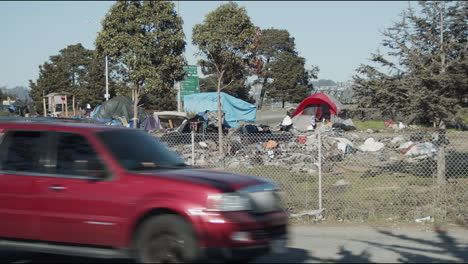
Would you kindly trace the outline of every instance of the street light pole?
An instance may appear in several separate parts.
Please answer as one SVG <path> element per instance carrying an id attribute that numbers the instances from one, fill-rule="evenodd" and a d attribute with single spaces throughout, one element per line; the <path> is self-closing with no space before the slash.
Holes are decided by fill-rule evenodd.
<path id="1" fill-rule="evenodd" d="M 108 57 L 106 54 L 105 61 L 105 71 L 106 75 L 105 73 L 106 81 L 106 93 L 105 95 L 106 101 L 109 100 L 110 95 L 109 97 L 108 84 Z"/>
<path id="2" fill-rule="evenodd" d="M 179 82 L 176 84 L 177 90 L 177 111 L 180 112 L 181 112 L 181 82 Z M 177 15 L 180 16 L 179 4 L 179 0 L 176 1 L 177 7 Z"/>

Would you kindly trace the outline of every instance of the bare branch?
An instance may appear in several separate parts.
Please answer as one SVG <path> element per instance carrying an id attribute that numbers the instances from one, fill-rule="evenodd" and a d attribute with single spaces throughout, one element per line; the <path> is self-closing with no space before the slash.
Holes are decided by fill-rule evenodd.
<path id="1" fill-rule="evenodd" d="M 233 81 L 232 79 L 228 84 L 221 88 L 221 90 L 222 90 L 228 87 Z"/>
<path id="2" fill-rule="evenodd" d="M 212 63 L 215 67 L 218 72 L 218 73 L 222 73 L 221 72 L 216 63 L 214 63 L 215 60 L 214 59 L 211 53 L 208 53 L 208 54 L 211 58 L 212 62 L 213 61 Z"/>

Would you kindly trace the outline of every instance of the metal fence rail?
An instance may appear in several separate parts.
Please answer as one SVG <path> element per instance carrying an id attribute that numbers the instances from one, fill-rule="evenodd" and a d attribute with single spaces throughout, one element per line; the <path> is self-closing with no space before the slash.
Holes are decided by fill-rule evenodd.
<path id="1" fill-rule="evenodd" d="M 201 167 L 217 169 L 256 176 L 275 181 L 284 191 L 283 205 L 292 215 L 311 210 L 324 209 L 321 216 L 330 219 L 367 220 L 376 219 L 413 220 L 429 216 L 442 221 L 468 223 L 468 132 L 449 131 L 445 133 L 432 129 L 385 130 L 378 132 L 365 131 L 353 132 L 343 132 L 324 128 L 313 132 L 280 134 L 235 134 L 224 137 L 225 151 L 224 155 L 219 154 L 218 134 L 173 133 L 153 134 L 174 150 L 184 157 L 188 163 Z"/>

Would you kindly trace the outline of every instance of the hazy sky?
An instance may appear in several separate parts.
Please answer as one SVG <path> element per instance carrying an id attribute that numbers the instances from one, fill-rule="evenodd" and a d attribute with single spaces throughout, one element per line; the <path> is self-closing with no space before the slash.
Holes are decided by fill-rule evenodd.
<path id="1" fill-rule="evenodd" d="M 382 40 L 380 31 L 396 22 L 401 11 L 408 6 L 408 1 L 346 1 L 342 2 L 326 1 L 238 1 L 239 5 L 245 7 L 254 24 L 262 28 L 275 28 L 288 30 L 295 40 L 299 55 L 306 58 L 306 69 L 317 64 L 320 69 L 319 78 L 340 81 L 350 80 L 359 64 L 367 62 L 371 52 L 375 52 Z M 38 79 L 38 67 L 59 51 L 68 45 L 82 43 L 85 48 L 94 49 L 94 42 L 97 33 L 101 28 L 101 21 L 114 1 L 50 2 L 2 2 L 0 4 L 0 86 L 28 86 L 28 80 Z M 197 49 L 191 43 L 192 26 L 203 21 L 205 15 L 220 5 L 224 1 L 179 1 L 180 13 L 183 19 L 187 45 L 185 54 L 190 64 L 195 64 L 197 60 L 195 56 Z"/>

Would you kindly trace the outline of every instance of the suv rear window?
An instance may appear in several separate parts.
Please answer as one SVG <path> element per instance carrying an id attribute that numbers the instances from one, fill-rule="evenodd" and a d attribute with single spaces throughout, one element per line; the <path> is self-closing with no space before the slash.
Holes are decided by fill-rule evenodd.
<path id="1" fill-rule="evenodd" d="M 8 171 L 29 172 L 40 172 L 45 168 L 39 164 L 44 149 L 44 132 L 38 131 L 8 131 L 4 136 L 4 137 L 0 144 L 0 170 Z"/>
<path id="2" fill-rule="evenodd" d="M 124 129 L 120 130 L 112 130 L 100 132 L 97 133 L 98 136 L 121 165 L 121 166 L 130 171 L 135 171 L 152 170 L 160 168 L 169 168 L 174 169 L 186 167 L 184 160 L 179 157 L 178 154 L 170 150 L 156 138 L 145 132 L 139 130 L 129 129 Z"/>

